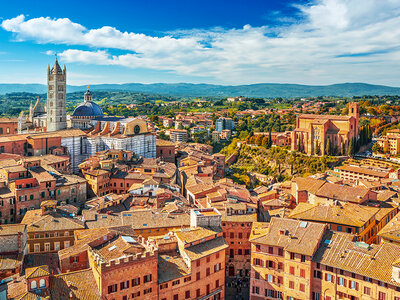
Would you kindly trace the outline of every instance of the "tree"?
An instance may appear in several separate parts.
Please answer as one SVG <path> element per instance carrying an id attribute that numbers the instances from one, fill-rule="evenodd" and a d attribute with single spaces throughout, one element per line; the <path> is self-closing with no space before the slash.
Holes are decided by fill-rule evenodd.
<path id="1" fill-rule="evenodd" d="M 330 139 L 328 138 L 326 143 L 325 150 L 325 154 L 327 155 L 331 155 L 332 153 L 332 149 Z"/>
<path id="2" fill-rule="evenodd" d="M 259 146 L 261 146 L 263 138 L 263 136 L 264 135 L 261 134 L 257 135 L 257 136 L 255 140 L 255 143 Z"/>
<path id="3" fill-rule="evenodd" d="M 375 153 L 382 153 L 382 149 L 378 143 L 374 143 L 374 145 L 372 147 L 372 152 Z"/>
<path id="4" fill-rule="evenodd" d="M 271 130 L 272 130 L 270 127 L 268 141 L 267 148 L 270 148 L 272 145 L 272 135 Z"/>
<path id="5" fill-rule="evenodd" d="M 169 140 L 168 136 L 166 135 L 164 131 L 162 131 L 160 132 L 158 138 L 159 136 L 159 139 L 165 140 Z"/>
<path id="6" fill-rule="evenodd" d="M 348 154 L 349 156 L 353 156 L 355 153 L 355 145 L 354 138 L 351 138 L 350 142 L 349 143 L 348 150 Z"/>
<path id="7" fill-rule="evenodd" d="M 318 139 L 315 144 L 315 154 L 319 156 L 321 154 L 321 150 L 320 143 L 319 144 Z"/>
<path id="8" fill-rule="evenodd" d="M 267 147 L 268 145 L 269 140 L 267 136 L 264 136 L 262 140 L 262 141 L 261 145 Z"/>
<path id="9" fill-rule="evenodd" d="M 340 155 L 343 156 L 345 155 L 345 145 L 343 141 L 341 144 Z"/>

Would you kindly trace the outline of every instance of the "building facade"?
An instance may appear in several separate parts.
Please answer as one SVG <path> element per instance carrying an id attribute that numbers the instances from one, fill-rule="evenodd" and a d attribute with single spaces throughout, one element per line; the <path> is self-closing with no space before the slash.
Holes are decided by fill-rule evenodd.
<path id="1" fill-rule="evenodd" d="M 304 152 L 308 155 L 326 155 L 326 145 L 329 141 L 332 153 L 339 153 L 343 146 L 345 153 L 343 154 L 347 154 L 350 141 L 358 138 L 359 108 L 358 103 L 354 103 L 349 103 L 349 111 L 348 116 L 325 115 L 303 114 L 298 116 L 296 122 L 296 129 L 292 132 L 291 145 L 292 150 L 296 150 Z"/>

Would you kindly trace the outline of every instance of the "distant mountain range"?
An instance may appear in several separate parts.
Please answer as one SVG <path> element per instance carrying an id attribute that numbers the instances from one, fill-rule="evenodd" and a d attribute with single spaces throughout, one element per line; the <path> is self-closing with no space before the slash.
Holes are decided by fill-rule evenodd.
<path id="1" fill-rule="evenodd" d="M 91 85 L 90 89 L 96 91 L 125 91 L 176 96 L 191 96 L 195 97 L 202 96 L 209 96 L 226 97 L 233 96 L 262 97 L 281 97 L 285 98 L 296 97 L 337 96 L 387 95 L 400 95 L 400 87 L 394 87 L 361 83 L 343 83 L 339 84 L 315 86 L 294 84 L 283 84 L 267 83 L 231 86 L 207 84 L 173 83 L 160 83 L 150 84 L 129 83 L 125 84 L 103 84 Z M 41 84 L 0 84 L 0 94 L 16 92 L 42 93 L 46 93 L 46 86 Z M 86 86 L 67 86 L 67 92 L 82 92 L 86 90 Z"/>

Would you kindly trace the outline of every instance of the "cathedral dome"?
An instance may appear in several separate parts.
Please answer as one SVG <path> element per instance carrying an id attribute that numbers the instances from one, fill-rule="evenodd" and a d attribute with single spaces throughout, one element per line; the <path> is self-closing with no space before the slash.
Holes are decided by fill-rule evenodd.
<path id="1" fill-rule="evenodd" d="M 104 116 L 103 112 L 99 105 L 91 101 L 86 101 L 82 103 L 77 107 L 76 107 L 72 115 L 74 117 L 95 117 Z"/>

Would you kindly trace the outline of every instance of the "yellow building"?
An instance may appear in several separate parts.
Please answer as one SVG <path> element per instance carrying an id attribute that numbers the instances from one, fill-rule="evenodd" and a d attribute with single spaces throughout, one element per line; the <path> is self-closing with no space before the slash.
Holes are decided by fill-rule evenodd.
<path id="1" fill-rule="evenodd" d="M 400 154 L 400 129 L 392 129 L 394 130 L 389 130 L 386 135 L 382 137 L 377 140 L 378 144 L 384 153 L 389 153 L 395 155 Z"/>

